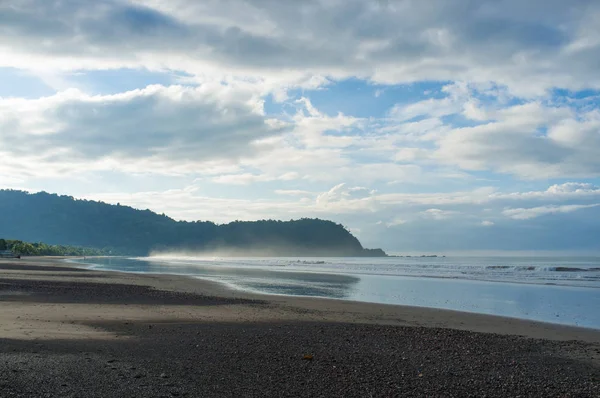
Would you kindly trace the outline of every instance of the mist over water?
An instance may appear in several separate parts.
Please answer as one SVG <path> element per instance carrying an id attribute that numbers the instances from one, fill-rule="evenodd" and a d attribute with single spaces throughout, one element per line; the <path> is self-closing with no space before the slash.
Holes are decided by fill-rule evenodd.
<path id="1" fill-rule="evenodd" d="M 199 257 L 185 253 L 170 253 L 141 258 L 101 258 L 89 259 L 84 262 L 88 267 L 95 269 L 147 273 L 160 273 L 186 275 L 224 283 L 233 288 L 258 293 L 321 297 L 379 303 L 417 306 L 465 311 L 595 328 L 600 328 L 600 259 L 592 257 L 474 257 L 422 258 L 418 257 L 358 258 L 338 258 L 226 257 L 219 253 Z"/>

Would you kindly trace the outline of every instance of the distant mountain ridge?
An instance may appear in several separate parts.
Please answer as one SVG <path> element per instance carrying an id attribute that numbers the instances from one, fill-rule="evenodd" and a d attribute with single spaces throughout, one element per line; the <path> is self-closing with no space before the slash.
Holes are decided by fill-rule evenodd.
<path id="1" fill-rule="evenodd" d="M 365 249 L 358 240 L 343 226 L 330 221 L 315 219 L 304 219 L 288 221 L 265 220 L 249 222 L 237 221 L 221 225 L 208 221 L 187 222 L 174 220 L 165 215 L 160 215 L 148 210 L 138 210 L 128 206 L 112 205 L 101 202 L 75 199 L 69 196 L 60 196 L 43 192 L 33 194 L 12 190 L 0 190 L 0 238 L 95 248 L 103 250 L 111 250 L 114 254 L 145 255 L 155 252 L 177 251 L 214 252 L 225 255 L 272 256 L 364 256 L 381 257 L 387 255 L 380 249 Z"/>

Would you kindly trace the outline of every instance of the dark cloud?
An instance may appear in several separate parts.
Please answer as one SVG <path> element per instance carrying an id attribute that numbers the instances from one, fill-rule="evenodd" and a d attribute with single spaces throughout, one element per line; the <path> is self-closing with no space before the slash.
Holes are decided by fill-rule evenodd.
<path id="1" fill-rule="evenodd" d="M 160 3 L 138 1 L 136 5 L 125 1 L 28 0 L 0 3 L 0 47 L 17 50 L 19 54 L 65 56 L 73 69 L 103 67 L 77 59 L 96 59 L 124 65 L 180 67 L 197 73 L 205 63 L 228 70 L 241 70 L 259 76 L 284 70 L 336 75 L 372 77 L 386 81 L 449 80 L 459 79 L 513 83 L 517 81 L 543 88 L 556 86 L 600 87 L 596 67 L 599 55 L 598 44 L 568 53 L 569 44 L 594 40 L 595 33 L 592 15 L 600 14 L 600 3 L 591 0 L 565 1 L 532 0 L 528 1 L 392 1 L 371 2 L 359 0 L 337 1 L 313 0 L 300 2 L 272 0 L 235 0 L 197 3 L 190 0 L 174 0 L 155 9 L 149 6 Z M 13 65 L 18 61 L 8 59 L 2 63 Z M 178 65 L 174 58 L 185 62 Z"/>

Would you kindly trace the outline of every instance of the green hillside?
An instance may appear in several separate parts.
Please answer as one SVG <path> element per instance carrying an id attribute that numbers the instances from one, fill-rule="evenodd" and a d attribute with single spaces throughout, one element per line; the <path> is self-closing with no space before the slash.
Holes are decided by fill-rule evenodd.
<path id="1" fill-rule="evenodd" d="M 366 250 L 356 238 L 340 224 L 320 219 L 304 219 L 288 221 L 265 220 L 249 222 L 235 222 L 219 225 L 209 221 L 186 222 L 173 220 L 167 216 L 157 214 L 149 210 L 138 210 L 130 207 L 85 200 L 77 200 L 72 197 L 45 193 L 30 194 L 26 192 L 10 190 L 0 190 L 0 236 L 7 238 L 33 242 L 94 248 L 119 254 L 145 255 L 154 251 L 186 250 L 207 252 L 218 251 L 225 254 L 241 255 L 290 256 L 385 256 L 380 249 Z"/>

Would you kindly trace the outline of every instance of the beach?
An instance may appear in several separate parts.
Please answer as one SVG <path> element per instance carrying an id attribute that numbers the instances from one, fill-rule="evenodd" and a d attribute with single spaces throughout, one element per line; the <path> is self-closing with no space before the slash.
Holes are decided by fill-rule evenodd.
<path id="1" fill-rule="evenodd" d="M 0 261 L 0 396 L 46 397 L 167 396 L 514 396 L 600 396 L 600 330 L 589 329 L 453 311 L 313 298 L 255 294 L 229 289 L 223 284 L 181 276 L 132 274 L 84 270 L 50 257 Z"/>

